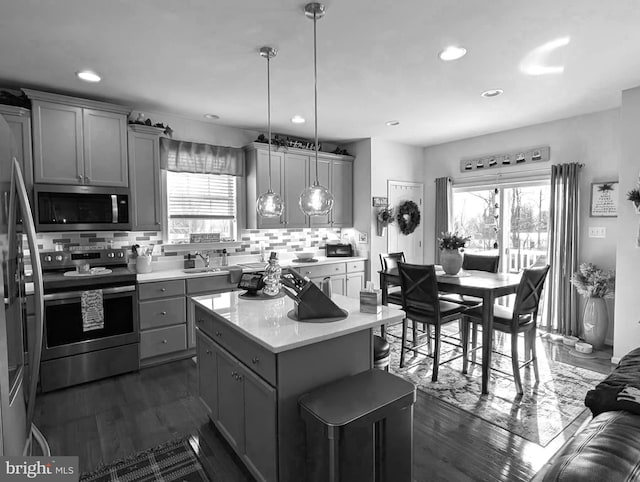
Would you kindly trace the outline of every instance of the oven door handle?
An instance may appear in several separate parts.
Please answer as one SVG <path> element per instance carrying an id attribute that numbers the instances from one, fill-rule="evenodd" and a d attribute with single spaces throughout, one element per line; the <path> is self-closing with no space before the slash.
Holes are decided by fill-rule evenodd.
<path id="1" fill-rule="evenodd" d="M 84 291 L 92 291 L 90 290 L 80 290 L 82 291 L 64 292 L 58 293 L 48 294 L 44 296 L 44 301 L 60 300 L 64 299 L 79 298 L 81 297 Z M 107 288 L 103 288 L 102 291 L 103 295 L 122 293 L 131 292 L 136 290 L 135 284 L 130 286 L 124 286 Z"/>

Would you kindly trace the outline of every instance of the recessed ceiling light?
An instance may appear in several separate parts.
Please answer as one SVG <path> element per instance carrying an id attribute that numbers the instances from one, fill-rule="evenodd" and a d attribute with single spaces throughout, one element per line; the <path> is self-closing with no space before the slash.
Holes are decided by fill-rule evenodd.
<path id="1" fill-rule="evenodd" d="M 221 118 L 218 115 L 209 113 L 204 115 L 205 118 L 215 120 Z"/>
<path id="2" fill-rule="evenodd" d="M 88 70 L 86 70 L 82 71 L 76 72 L 76 76 L 82 80 L 88 82 L 99 82 L 101 81 L 101 77 L 96 73 L 92 71 Z"/>
<path id="3" fill-rule="evenodd" d="M 488 98 L 495 97 L 501 95 L 504 91 L 501 89 L 490 89 L 492 90 L 488 90 L 481 93 L 481 96 Z"/>
<path id="4" fill-rule="evenodd" d="M 305 118 L 299 115 L 294 115 L 290 120 L 292 123 L 297 124 L 302 124 L 306 122 Z"/>
<path id="5" fill-rule="evenodd" d="M 387 121 L 386 124 L 388 126 L 396 126 L 400 124 L 401 123 L 397 120 L 390 120 L 392 121 Z"/>
<path id="6" fill-rule="evenodd" d="M 463 57 L 467 52 L 466 48 L 457 46 L 448 46 L 439 53 L 439 58 L 444 61 L 450 61 L 457 60 Z"/>

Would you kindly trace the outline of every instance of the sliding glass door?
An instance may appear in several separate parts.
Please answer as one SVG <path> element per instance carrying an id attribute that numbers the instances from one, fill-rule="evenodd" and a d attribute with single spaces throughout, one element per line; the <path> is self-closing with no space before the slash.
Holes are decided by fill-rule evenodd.
<path id="1" fill-rule="evenodd" d="M 472 253 L 501 254 L 500 271 L 505 272 L 518 272 L 523 269 L 534 266 L 545 266 L 547 259 L 550 185 L 548 180 L 512 181 L 489 185 L 460 186 L 453 185 L 453 223 L 454 229 L 472 238 L 465 251 Z"/>

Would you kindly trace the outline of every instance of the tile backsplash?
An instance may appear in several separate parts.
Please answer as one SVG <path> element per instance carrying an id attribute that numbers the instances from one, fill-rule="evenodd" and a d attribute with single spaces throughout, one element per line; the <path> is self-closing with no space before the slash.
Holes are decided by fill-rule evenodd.
<path id="1" fill-rule="evenodd" d="M 240 233 L 240 239 L 232 246 L 226 248 L 230 256 L 241 255 L 260 254 L 261 245 L 265 251 L 293 252 L 311 248 L 317 250 L 323 248 L 328 240 L 339 240 L 341 236 L 341 230 L 337 228 L 300 228 L 296 229 L 275 229 L 271 230 L 243 229 Z M 153 257 L 187 255 L 175 245 L 164 247 L 161 232 L 121 232 L 99 231 L 91 232 L 37 233 L 39 250 L 48 251 L 54 250 L 57 245 L 61 245 L 64 250 L 87 246 L 121 248 L 128 248 L 134 244 L 156 246 Z"/>

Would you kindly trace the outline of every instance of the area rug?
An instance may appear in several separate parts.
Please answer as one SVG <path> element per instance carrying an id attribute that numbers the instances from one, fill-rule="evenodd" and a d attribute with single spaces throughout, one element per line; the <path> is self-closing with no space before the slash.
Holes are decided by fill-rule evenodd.
<path id="1" fill-rule="evenodd" d="M 170 482 L 174 481 L 187 482 L 205 482 L 209 480 L 190 443 L 189 438 L 182 438 L 136 454 L 126 458 L 101 467 L 90 473 L 81 475 L 80 480 L 84 482 L 128 482 L 157 481 Z"/>
<path id="2" fill-rule="evenodd" d="M 518 398 L 513 378 L 492 370 L 488 395 L 481 396 L 481 365 L 469 365 L 468 375 L 461 374 L 462 358 L 440 366 L 438 382 L 432 382 L 432 359 L 420 354 L 409 352 L 405 356 L 405 368 L 399 368 L 400 342 L 397 338 L 388 337 L 391 347 L 391 371 L 396 374 L 416 384 L 418 389 L 483 419 L 525 439 L 544 447 L 585 411 L 584 399 L 587 392 L 603 379 L 605 375 L 585 369 L 546 359 L 543 343 L 549 343 L 538 338 L 537 350 L 540 381 L 536 386 L 533 369 L 521 369 L 524 396 Z M 510 358 L 493 354 L 491 366 L 507 373 L 512 373 Z M 503 353 L 510 353 L 509 335 L 496 337 L 495 347 Z M 441 360 L 460 354 L 462 349 L 453 348 L 449 345 L 443 344 Z M 390 328 L 389 333 L 396 336 L 401 334 L 401 324 Z M 482 362 L 479 353 L 476 362 Z M 523 348 L 519 347 L 519 352 L 523 354 Z"/>

